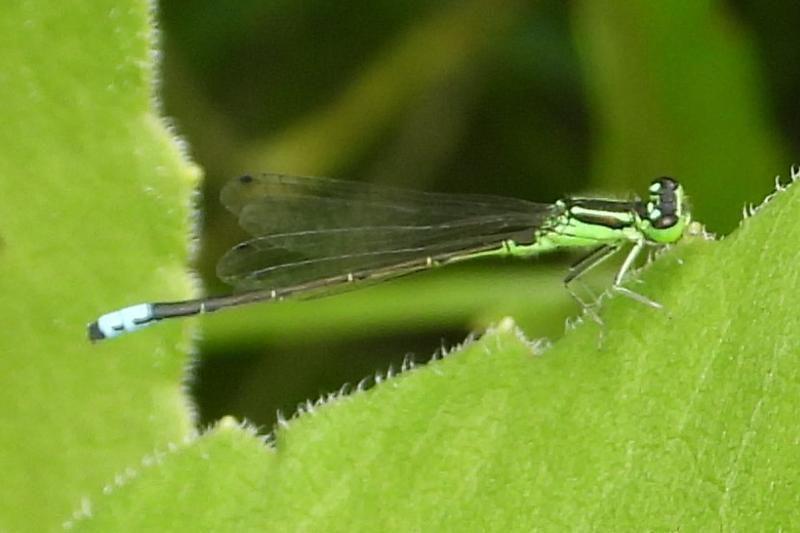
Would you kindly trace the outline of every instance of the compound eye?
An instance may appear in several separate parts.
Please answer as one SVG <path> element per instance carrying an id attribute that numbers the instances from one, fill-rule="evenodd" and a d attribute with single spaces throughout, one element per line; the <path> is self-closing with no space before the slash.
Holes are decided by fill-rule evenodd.
<path id="1" fill-rule="evenodd" d="M 676 181 L 672 178 L 668 176 L 662 176 L 656 180 L 661 186 L 663 188 L 673 191 L 677 189 L 678 185 Z"/>
<path id="2" fill-rule="evenodd" d="M 673 226 L 677 223 L 678 219 L 674 214 L 666 214 L 659 217 L 652 222 L 653 227 L 657 229 L 665 229 L 669 228 Z"/>

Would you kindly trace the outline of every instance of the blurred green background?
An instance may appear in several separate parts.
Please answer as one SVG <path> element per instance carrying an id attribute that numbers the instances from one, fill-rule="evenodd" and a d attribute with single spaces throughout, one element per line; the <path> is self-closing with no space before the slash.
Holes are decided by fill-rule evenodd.
<path id="1" fill-rule="evenodd" d="M 548 202 L 569 193 L 642 194 L 651 178 L 664 174 L 680 178 L 692 196 L 696 217 L 722 236 L 735 228 L 745 203 L 758 202 L 772 189 L 775 175 L 786 175 L 800 144 L 800 41 L 795 22 L 800 19 L 800 3 L 741 1 L 646 2 L 473 0 L 441 2 L 371 0 L 255 1 L 174 0 L 162 3 L 158 17 L 164 48 L 161 91 L 164 110 L 205 172 L 197 269 L 210 295 L 228 290 L 214 277 L 214 262 L 229 247 L 245 236 L 216 200 L 224 181 L 245 172 L 263 171 L 348 178 L 426 190 L 491 193 Z M 200 318 L 200 354 L 191 383 L 204 424 L 233 413 L 269 430 L 279 410 L 291 415 L 299 403 L 399 365 L 408 354 L 424 363 L 440 346 L 451 346 L 503 316 L 513 315 L 530 337 L 561 337 L 565 319 L 578 311 L 560 285 L 564 269 L 576 257 L 567 255 L 529 262 L 487 261 L 445 269 L 327 299 L 235 310 Z M 604 288 L 614 265 L 592 278 L 593 287 Z"/>

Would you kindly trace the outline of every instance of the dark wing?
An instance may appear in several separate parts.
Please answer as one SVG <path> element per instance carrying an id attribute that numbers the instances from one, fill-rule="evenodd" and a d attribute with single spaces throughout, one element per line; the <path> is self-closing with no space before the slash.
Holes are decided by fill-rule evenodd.
<path id="1" fill-rule="evenodd" d="M 298 288 L 292 292 L 302 292 L 303 287 L 324 285 L 326 280 L 357 281 L 384 279 L 463 257 L 475 252 L 500 249 L 507 239 L 531 241 L 534 232 L 553 210 L 550 206 L 501 197 L 423 193 L 337 180 L 270 175 L 233 180 L 223 189 L 222 202 L 239 217 L 241 225 L 256 237 L 229 250 L 217 264 L 217 273 L 222 280 L 242 290 Z"/>
<path id="2" fill-rule="evenodd" d="M 240 225 L 249 233 L 255 236 L 310 230 L 375 226 L 428 226 L 466 218 L 513 213 L 531 215 L 542 211 L 543 205 L 519 199 L 485 195 L 460 195 L 420 192 L 359 182 L 310 177 L 264 174 L 255 176 L 245 176 L 229 181 L 221 191 L 221 201 L 226 208 L 239 218 Z"/>

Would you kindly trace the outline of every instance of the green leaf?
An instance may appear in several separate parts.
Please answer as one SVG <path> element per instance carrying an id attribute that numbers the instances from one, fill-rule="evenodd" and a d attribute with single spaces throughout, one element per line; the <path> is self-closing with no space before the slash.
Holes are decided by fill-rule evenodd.
<path id="1" fill-rule="evenodd" d="M 153 35 L 150 25 L 151 3 L 143 1 L 50 1 L 5 2 L 0 17 L 0 261 L 0 323 L 0 405 L 4 409 L 0 429 L 0 466 L 4 486 L 0 502 L 0 531 L 44 531 L 57 529 L 75 508 L 99 495 L 113 476 L 157 446 L 183 437 L 191 430 L 192 416 L 181 386 L 188 344 L 182 326 L 163 329 L 160 336 L 133 338 L 126 344 L 92 346 L 86 339 L 86 324 L 100 313 L 143 297 L 186 297 L 192 293 L 186 266 L 191 194 L 198 174 L 182 157 L 177 143 L 153 108 Z"/>
<path id="2" fill-rule="evenodd" d="M 798 293 L 798 191 L 783 194 L 724 242 L 688 241 L 651 266 L 636 289 L 666 305 L 666 314 L 618 297 L 607 301 L 601 312 L 605 325 L 601 350 L 595 323 L 580 327 L 540 357 L 509 322 L 441 361 L 315 408 L 276 432 L 274 449 L 228 420 L 197 439 L 190 430 L 192 416 L 180 384 L 187 361 L 186 323 L 167 324 L 121 341 L 92 346 L 85 341 L 85 323 L 112 307 L 141 300 L 189 297 L 192 291 L 185 269 L 190 197 L 197 178 L 153 109 L 152 39 L 146 2 L 32 1 L 5 6 L 0 17 L 0 289 L 5 304 L 0 311 L 0 404 L 5 408 L 0 429 L 4 491 L 0 500 L 0 529 L 42 531 L 67 526 L 104 531 L 178 530 L 511 529 L 795 529 L 798 523 L 796 443 L 798 320 L 792 296 Z"/>
<path id="3" fill-rule="evenodd" d="M 140 530 L 156 525 L 164 529 L 233 531 L 338 530 L 510 530 L 557 529 L 637 530 L 660 529 L 713 530 L 794 529 L 800 520 L 795 489 L 800 476 L 795 445 L 800 437 L 795 417 L 800 405 L 798 351 L 800 324 L 793 296 L 800 292 L 800 279 L 792 266 L 798 264 L 800 189 L 792 186 L 722 242 L 691 237 L 648 267 L 636 289 L 664 304 L 668 312 L 653 310 L 621 296 L 606 300 L 601 312 L 605 324 L 602 346 L 598 347 L 598 326 L 584 323 L 545 353 L 522 338 L 510 321 L 445 358 L 323 405 L 309 406 L 308 412 L 277 431 L 274 453 L 266 453 L 228 423 L 141 471 L 92 506 L 92 516 L 75 522 L 85 530 Z"/>

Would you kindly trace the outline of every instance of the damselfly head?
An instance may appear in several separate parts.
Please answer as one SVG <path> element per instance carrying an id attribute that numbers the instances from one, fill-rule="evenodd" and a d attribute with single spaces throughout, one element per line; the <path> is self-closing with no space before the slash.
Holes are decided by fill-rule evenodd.
<path id="1" fill-rule="evenodd" d="M 668 177 L 661 177 L 654 180 L 649 187 L 649 197 L 644 214 L 641 230 L 648 240 L 661 244 L 665 244 L 678 241 L 682 236 L 686 227 L 691 219 L 689 206 L 682 186 L 675 179 Z"/>

